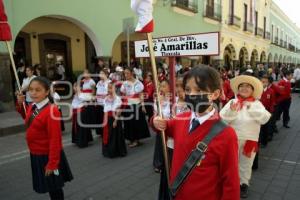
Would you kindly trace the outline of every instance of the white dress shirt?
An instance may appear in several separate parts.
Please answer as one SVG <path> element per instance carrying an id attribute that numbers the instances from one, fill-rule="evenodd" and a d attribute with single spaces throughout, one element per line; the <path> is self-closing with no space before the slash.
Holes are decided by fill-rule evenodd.
<path id="1" fill-rule="evenodd" d="M 198 117 L 197 117 L 195 112 L 192 112 L 192 118 L 191 116 L 189 131 L 190 131 L 192 127 L 192 123 L 194 119 L 197 119 L 200 125 L 202 124 L 210 118 L 215 114 L 215 110 L 213 107 L 213 110 L 206 114 L 202 116 Z"/>

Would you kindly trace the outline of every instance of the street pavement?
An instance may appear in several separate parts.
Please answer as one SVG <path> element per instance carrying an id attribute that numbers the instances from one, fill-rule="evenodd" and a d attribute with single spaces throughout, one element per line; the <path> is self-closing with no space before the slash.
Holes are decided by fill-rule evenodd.
<path id="1" fill-rule="evenodd" d="M 143 145 L 134 149 L 128 149 L 128 156 L 123 158 L 109 159 L 102 156 L 101 151 L 100 140 L 95 134 L 94 141 L 88 148 L 80 149 L 70 143 L 70 123 L 66 123 L 66 130 L 63 137 L 65 151 L 74 175 L 74 180 L 66 185 L 64 188 L 66 200 L 103 200 L 107 199 L 112 200 L 156 200 L 158 190 L 159 174 L 154 173 L 152 165 L 154 142 L 155 136 L 143 141 Z M 281 122 L 277 122 L 280 131 L 266 149 L 262 149 L 260 153 L 259 169 L 253 173 L 248 200 L 300 200 L 300 99 L 298 95 L 294 95 L 291 110 L 291 129 L 283 129 Z M 0 138 L 0 200 L 45 200 L 49 199 L 48 194 L 40 195 L 32 191 L 31 173 L 29 157 L 24 137 L 25 133 L 11 135 Z"/>

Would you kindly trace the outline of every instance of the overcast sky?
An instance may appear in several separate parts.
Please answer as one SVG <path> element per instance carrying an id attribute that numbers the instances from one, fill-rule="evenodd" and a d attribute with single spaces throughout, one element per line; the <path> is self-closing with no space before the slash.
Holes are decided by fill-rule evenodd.
<path id="1" fill-rule="evenodd" d="M 284 12 L 292 21 L 296 23 L 299 28 L 300 26 L 300 1 L 298 0 L 273 0 Z"/>

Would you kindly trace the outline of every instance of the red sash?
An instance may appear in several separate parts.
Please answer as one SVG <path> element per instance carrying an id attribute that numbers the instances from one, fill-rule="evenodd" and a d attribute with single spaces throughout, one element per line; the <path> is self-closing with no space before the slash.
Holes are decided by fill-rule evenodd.
<path id="1" fill-rule="evenodd" d="M 107 145 L 108 144 L 109 136 L 109 126 L 108 122 L 109 124 L 108 119 L 109 117 L 113 117 L 113 112 L 111 111 L 107 112 L 105 112 L 104 115 L 104 119 L 106 119 L 106 122 L 103 128 L 103 140 L 102 140 L 104 145 Z"/>
<path id="2" fill-rule="evenodd" d="M 93 93 L 93 90 L 91 89 L 85 89 L 80 91 L 83 93 Z"/>
<path id="3" fill-rule="evenodd" d="M 123 106 L 129 105 L 128 104 L 128 99 L 139 99 L 140 95 L 141 94 L 135 94 L 133 95 L 127 96 L 123 96 L 122 98 Z"/>
<path id="4" fill-rule="evenodd" d="M 258 142 L 254 141 L 247 140 L 244 146 L 243 153 L 246 157 L 251 158 L 252 151 L 253 152 L 258 152 Z"/>

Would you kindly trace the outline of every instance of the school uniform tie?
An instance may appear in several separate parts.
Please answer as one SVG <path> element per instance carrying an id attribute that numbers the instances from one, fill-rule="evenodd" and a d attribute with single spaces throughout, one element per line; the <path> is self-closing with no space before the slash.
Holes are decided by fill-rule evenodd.
<path id="1" fill-rule="evenodd" d="M 195 117 L 192 121 L 192 125 L 190 130 L 189 133 L 190 133 L 196 129 L 200 124 L 200 123 Z"/>

